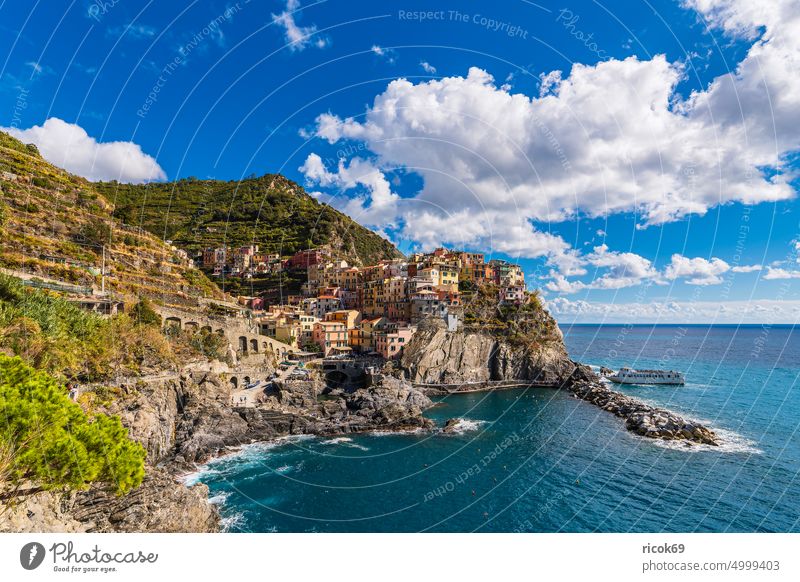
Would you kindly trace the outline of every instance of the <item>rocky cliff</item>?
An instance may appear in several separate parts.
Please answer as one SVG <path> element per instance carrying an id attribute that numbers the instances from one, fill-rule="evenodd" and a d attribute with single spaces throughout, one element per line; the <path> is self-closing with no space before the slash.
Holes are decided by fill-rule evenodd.
<path id="1" fill-rule="evenodd" d="M 449 331 L 440 319 L 431 318 L 421 323 L 417 332 L 405 349 L 400 364 L 405 376 L 413 383 L 452 384 L 507 380 L 538 381 L 560 384 L 570 377 L 576 365 L 570 360 L 559 331 L 545 341 L 523 342 L 513 341 L 501 334 L 467 329 L 453 332 Z"/>
<path id="2" fill-rule="evenodd" d="M 114 399 L 101 405 L 106 413 L 119 415 L 131 437 L 141 443 L 147 451 L 147 476 L 141 486 L 125 496 L 116 496 L 98 487 L 71 493 L 41 492 L 22 497 L 0 517 L 0 531 L 197 532 L 218 531 L 219 519 L 216 508 L 208 503 L 208 489 L 203 484 L 188 488 L 176 480 L 178 474 L 243 444 L 296 434 L 334 435 L 375 430 L 409 430 L 434 427 L 432 422 L 422 416 L 423 410 L 432 405 L 431 400 L 404 380 L 386 376 L 378 385 L 347 392 L 341 390 L 329 391 L 319 380 L 297 381 L 279 381 L 258 396 L 256 406 L 232 407 L 227 372 L 219 369 L 195 369 L 148 379 L 133 379 L 120 385 Z"/>

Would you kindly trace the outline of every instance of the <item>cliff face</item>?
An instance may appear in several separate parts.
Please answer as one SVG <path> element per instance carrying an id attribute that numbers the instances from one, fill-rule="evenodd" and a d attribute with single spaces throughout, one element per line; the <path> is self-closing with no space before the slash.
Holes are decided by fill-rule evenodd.
<path id="1" fill-rule="evenodd" d="M 539 344 L 513 342 L 500 335 L 471 330 L 448 332 L 443 322 L 437 319 L 430 319 L 423 322 L 405 349 L 400 364 L 405 376 L 414 383 L 449 384 L 509 380 L 532 381 L 536 380 L 557 383 L 567 380 L 576 367 L 570 359 L 560 335 Z"/>
<path id="2" fill-rule="evenodd" d="M 169 373 L 147 379 L 134 379 L 119 388 L 119 394 L 103 408 L 104 413 L 119 415 L 131 438 L 141 443 L 147 451 L 146 477 L 142 485 L 124 496 L 117 496 L 99 487 L 73 493 L 45 492 L 22 496 L 15 506 L 0 514 L 0 531 L 73 532 L 203 532 L 219 530 L 219 519 L 216 508 L 208 503 L 208 488 L 202 484 L 187 488 L 175 479 L 175 475 L 239 445 L 295 434 L 335 435 L 374 430 L 403 430 L 432 427 L 434 423 L 421 415 L 433 402 L 405 381 L 388 376 L 376 385 L 351 392 L 329 392 L 325 400 L 317 400 L 325 387 L 320 381 L 276 382 L 275 389 L 257 395 L 258 407 L 235 408 L 230 405 L 230 391 L 223 367 L 213 370 L 186 369 L 179 373 Z"/>
<path id="3" fill-rule="evenodd" d="M 0 531 L 11 532 L 158 532 L 162 533 L 183 532 L 198 533 L 215 532 L 219 530 L 219 518 L 215 507 L 208 503 L 208 488 L 204 485 L 198 485 L 188 488 L 160 469 L 148 467 L 147 476 L 140 486 L 127 495 L 119 496 L 96 486 L 86 491 L 68 493 L 58 492 L 42 492 L 24 497 L 0 517 Z"/>

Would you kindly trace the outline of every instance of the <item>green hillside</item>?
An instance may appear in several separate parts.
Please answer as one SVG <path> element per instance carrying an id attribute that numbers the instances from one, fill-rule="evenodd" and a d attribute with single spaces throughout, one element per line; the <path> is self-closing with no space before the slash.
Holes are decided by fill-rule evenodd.
<path id="1" fill-rule="evenodd" d="M 81 290 L 100 289 L 103 283 L 101 272 L 105 266 L 105 288 L 117 298 L 130 302 L 146 296 L 159 303 L 197 309 L 202 299 L 224 299 L 220 290 L 175 249 L 167 245 L 157 236 L 126 226 L 114 217 L 114 208 L 91 182 L 68 173 L 44 160 L 34 146 L 24 144 L 0 131 L 0 235 L 4 239 L 0 249 L 0 267 L 14 274 L 38 279 L 46 285 Z"/>
<path id="2" fill-rule="evenodd" d="M 120 184 L 115 182 L 94 184 L 116 208 L 115 215 L 128 225 L 138 226 L 190 252 L 195 252 L 209 246 L 258 244 L 262 251 L 287 256 L 306 248 L 328 245 L 341 257 L 357 265 L 373 264 L 381 259 L 402 256 L 392 244 L 335 209 L 320 203 L 306 193 L 301 186 L 280 175 L 270 174 L 257 178 L 249 178 L 240 182 L 230 181 L 186 179 L 175 182 L 140 185 Z"/>

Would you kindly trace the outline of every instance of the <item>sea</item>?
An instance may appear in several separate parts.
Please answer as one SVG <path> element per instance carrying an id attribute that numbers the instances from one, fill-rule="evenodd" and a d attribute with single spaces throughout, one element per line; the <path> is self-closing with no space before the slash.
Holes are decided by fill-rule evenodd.
<path id="1" fill-rule="evenodd" d="M 649 440 L 629 433 L 620 419 L 561 390 L 534 388 L 443 396 L 426 414 L 440 425 L 450 418 L 460 419 L 456 432 L 382 433 L 324 438 L 303 436 L 241 447 L 186 476 L 186 483 L 207 483 L 212 502 L 218 504 L 226 532 L 800 532 L 800 331 L 791 326 L 661 325 L 561 325 L 572 359 L 595 366 L 673 369 L 685 373 L 685 386 L 627 386 L 619 390 L 707 425 L 720 435 L 724 443 L 718 447 Z"/>

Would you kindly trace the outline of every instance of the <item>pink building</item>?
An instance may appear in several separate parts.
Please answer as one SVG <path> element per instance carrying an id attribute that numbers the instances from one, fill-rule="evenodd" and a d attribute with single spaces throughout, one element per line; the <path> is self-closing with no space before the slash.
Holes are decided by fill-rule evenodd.
<path id="1" fill-rule="evenodd" d="M 400 357 L 405 346 L 411 339 L 416 329 L 415 327 L 394 327 L 394 326 L 384 331 L 373 332 L 373 339 L 376 351 L 385 359 L 396 359 Z"/>

